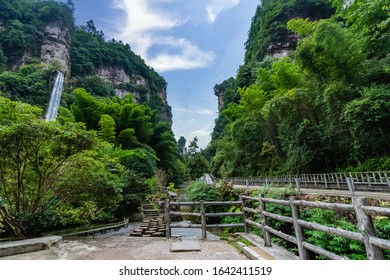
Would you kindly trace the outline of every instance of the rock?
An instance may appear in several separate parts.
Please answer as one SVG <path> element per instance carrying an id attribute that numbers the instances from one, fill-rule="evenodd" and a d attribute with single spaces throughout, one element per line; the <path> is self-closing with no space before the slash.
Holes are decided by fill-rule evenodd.
<path id="1" fill-rule="evenodd" d="M 41 47 L 41 61 L 45 64 L 49 64 L 55 61 L 58 61 L 61 67 L 60 69 L 66 76 L 70 77 L 70 57 L 69 53 L 70 41 L 71 39 L 69 30 L 63 27 L 56 23 L 52 23 L 45 26 L 44 31 L 44 38 L 43 43 Z"/>

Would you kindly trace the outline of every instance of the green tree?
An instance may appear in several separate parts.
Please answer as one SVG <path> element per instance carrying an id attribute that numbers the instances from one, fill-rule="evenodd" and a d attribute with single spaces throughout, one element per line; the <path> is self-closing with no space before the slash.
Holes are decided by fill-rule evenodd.
<path id="1" fill-rule="evenodd" d="M 99 130 L 98 135 L 101 140 L 106 141 L 112 144 L 114 144 L 116 141 L 115 123 L 114 119 L 110 116 L 106 114 L 103 114 L 99 122 Z"/>
<path id="2" fill-rule="evenodd" d="M 5 230 L 14 236 L 19 238 L 30 233 L 25 224 L 35 215 L 45 212 L 49 207 L 52 199 L 61 200 L 66 198 L 67 194 L 72 189 L 64 189 L 57 185 L 57 178 L 62 175 L 64 171 L 63 167 L 68 163 L 72 156 L 90 148 L 94 142 L 94 133 L 85 131 L 81 125 L 68 125 L 61 127 L 56 124 L 35 120 L 25 123 L 17 123 L 0 127 L 0 152 L 1 156 L 0 163 L 1 185 L 0 194 L 3 199 L 0 209 L 0 214 L 2 218 L 0 222 Z"/>
<path id="3" fill-rule="evenodd" d="M 198 138 L 195 136 L 194 138 L 190 143 L 188 147 L 188 152 L 186 156 L 186 162 L 190 179 L 195 179 L 200 177 L 205 173 L 207 172 L 208 168 L 208 162 L 204 156 L 200 153 L 198 143 Z"/>
<path id="4" fill-rule="evenodd" d="M 185 144 L 186 146 L 186 141 L 185 137 L 181 136 L 178 141 L 178 146 L 181 154 L 183 155 L 184 154 Z"/>

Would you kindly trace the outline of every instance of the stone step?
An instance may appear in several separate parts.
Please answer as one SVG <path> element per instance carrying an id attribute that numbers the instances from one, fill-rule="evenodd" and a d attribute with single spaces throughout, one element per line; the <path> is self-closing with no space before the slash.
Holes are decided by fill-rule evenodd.
<path id="1" fill-rule="evenodd" d="M 155 210 L 154 205 L 150 204 L 142 204 L 142 209 L 145 210 L 154 210 L 154 208 Z"/>

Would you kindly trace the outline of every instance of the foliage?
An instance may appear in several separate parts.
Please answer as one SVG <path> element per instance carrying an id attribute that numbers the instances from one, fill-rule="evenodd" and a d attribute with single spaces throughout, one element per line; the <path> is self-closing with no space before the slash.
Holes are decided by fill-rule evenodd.
<path id="1" fill-rule="evenodd" d="M 230 78 L 215 87 L 215 92 L 225 100 L 212 135 L 212 141 L 207 149 L 211 157 L 211 169 L 214 175 L 221 177 L 331 172 L 360 165 L 369 160 L 368 168 L 386 168 L 386 164 L 380 163 L 390 154 L 389 137 L 389 90 L 390 74 L 388 64 L 390 56 L 388 48 L 388 9 L 383 0 L 367 1 L 332 1 L 334 9 L 328 1 L 299 1 L 280 0 L 276 1 L 263 1 L 258 7 L 254 16 L 246 45 L 245 62 L 239 69 L 235 78 Z M 284 57 L 273 56 L 279 49 L 290 52 Z"/>
<path id="2" fill-rule="evenodd" d="M 23 223 L 23 217 L 39 212 L 44 213 L 52 199 L 63 200 L 67 195 L 67 191 L 57 182 L 57 178 L 61 176 L 66 172 L 65 168 L 73 156 L 92 147 L 95 138 L 93 133 L 85 131 L 82 126 L 68 124 L 62 127 L 58 125 L 33 119 L 25 122 L 18 122 L 0 127 L 0 148 L 1 158 L 0 162 L 1 184 L 1 196 L 6 200 L 6 207 L 2 206 L 0 210 L 3 218 L 1 222 L 6 229 L 15 236 L 29 234 L 28 229 Z"/>
<path id="3" fill-rule="evenodd" d="M 199 182 L 195 182 L 188 190 L 187 195 L 189 200 L 192 201 L 201 201 L 199 200 L 208 201 L 217 201 L 220 197 L 218 190 L 216 188 L 205 183 Z"/>
<path id="4" fill-rule="evenodd" d="M 308 242 L 331 252 L 353 259 L 366 259 L 366 255 L 364 246 L 362 242 L 351 240 L 334 235 L 330 235 L 319 231 L 311 230 L 305 230 L 305 238 Z M 332 210 L 311 209 L 303 212 L 302 214 L 302 218 L 323 225 L 335 228 L 339 228 L 354 232 L 358 231 L 357 227 L 353 224 L 340 216 Z M 322 259 L 322 256 L 316 256 L 316 258 Z"/>
<path id="5" fill-rule="evenodd" d="M 0 74 L 0 90 L 3 94 L 3 96 L 8 97 L 13 100 L 26 102 L 41 107 L 42 109 L 46 109 L 48 102 L 50 98 L 49 91 L 51 88 L 50 81 L 52 77 L 50 68 L 47 68 L 40 64 L 32 64 L 22 67 L 18 72 L 5 71 Z"/>
<path id="6" fill-rule="evenodd" d="M 129 45 L 113 40 L 105 41 L 103 32 L 98 30 L 91 19 L 85 26 L 76 27 L 74 23 L 74 5 L 72 1 L 0 0 L 0 178 L 0 194 L 2 201 L 0 208 L 0 230 L 17 238 L 39 234 L 53 227 L 65 227 L 96 222 L 107 222 L 133 214 L 147 197 L 159 190 L 155 176 L 157 168 L 169 174 L 169 179 L 176 183 L 184 181 L 187 177 L 186 167 L 171 128 L 171 109 L 166 104 L 166 81 L 132 51 Z M 69 32 L 71 71 L 66 78 L 57 121 L 45 122 L 41 120 L 48 103 L 53 85 L 53 75 L 59 68 L 58 61 L 48 65 L 40 64 L 41 49 L 45 36 L 45 27 L 53 25 Z M 127 82 L 118 85 L 115 78 L 104 76 L 105 72 L 119 73 L 129 78 Z M 126 94 L 124 98 L 116 97 L 114 86 Z M 139 97 L 137 103 L 130 92 Z"/>
<path id="7" fill-rule="evenodd" d="M 199 152 L 199 147 L 197 143 L 198 141 L 197 137 L 194 137 L 194 138 L 190 143 L 188 147 L 188 151 L 186 157 L 186 162 L 188 170 L 189 178 L 192 180 L 199 178 L 208 170 L 208 162 L 204 156 Z"/>

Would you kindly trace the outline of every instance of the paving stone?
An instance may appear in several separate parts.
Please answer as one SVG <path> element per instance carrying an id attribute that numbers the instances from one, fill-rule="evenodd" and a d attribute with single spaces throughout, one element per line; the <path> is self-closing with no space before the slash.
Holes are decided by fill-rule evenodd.
<path id="1" fill-rule="evenodd" d="M 171 244 L 170 252 L 182 252 L 197 251 L 201 251 L 201 248 L 199 243 L 198 240 L 190 238 L 188 239 L 186 238 L 182 238 L 181 242 L 176 242 Z"/>

